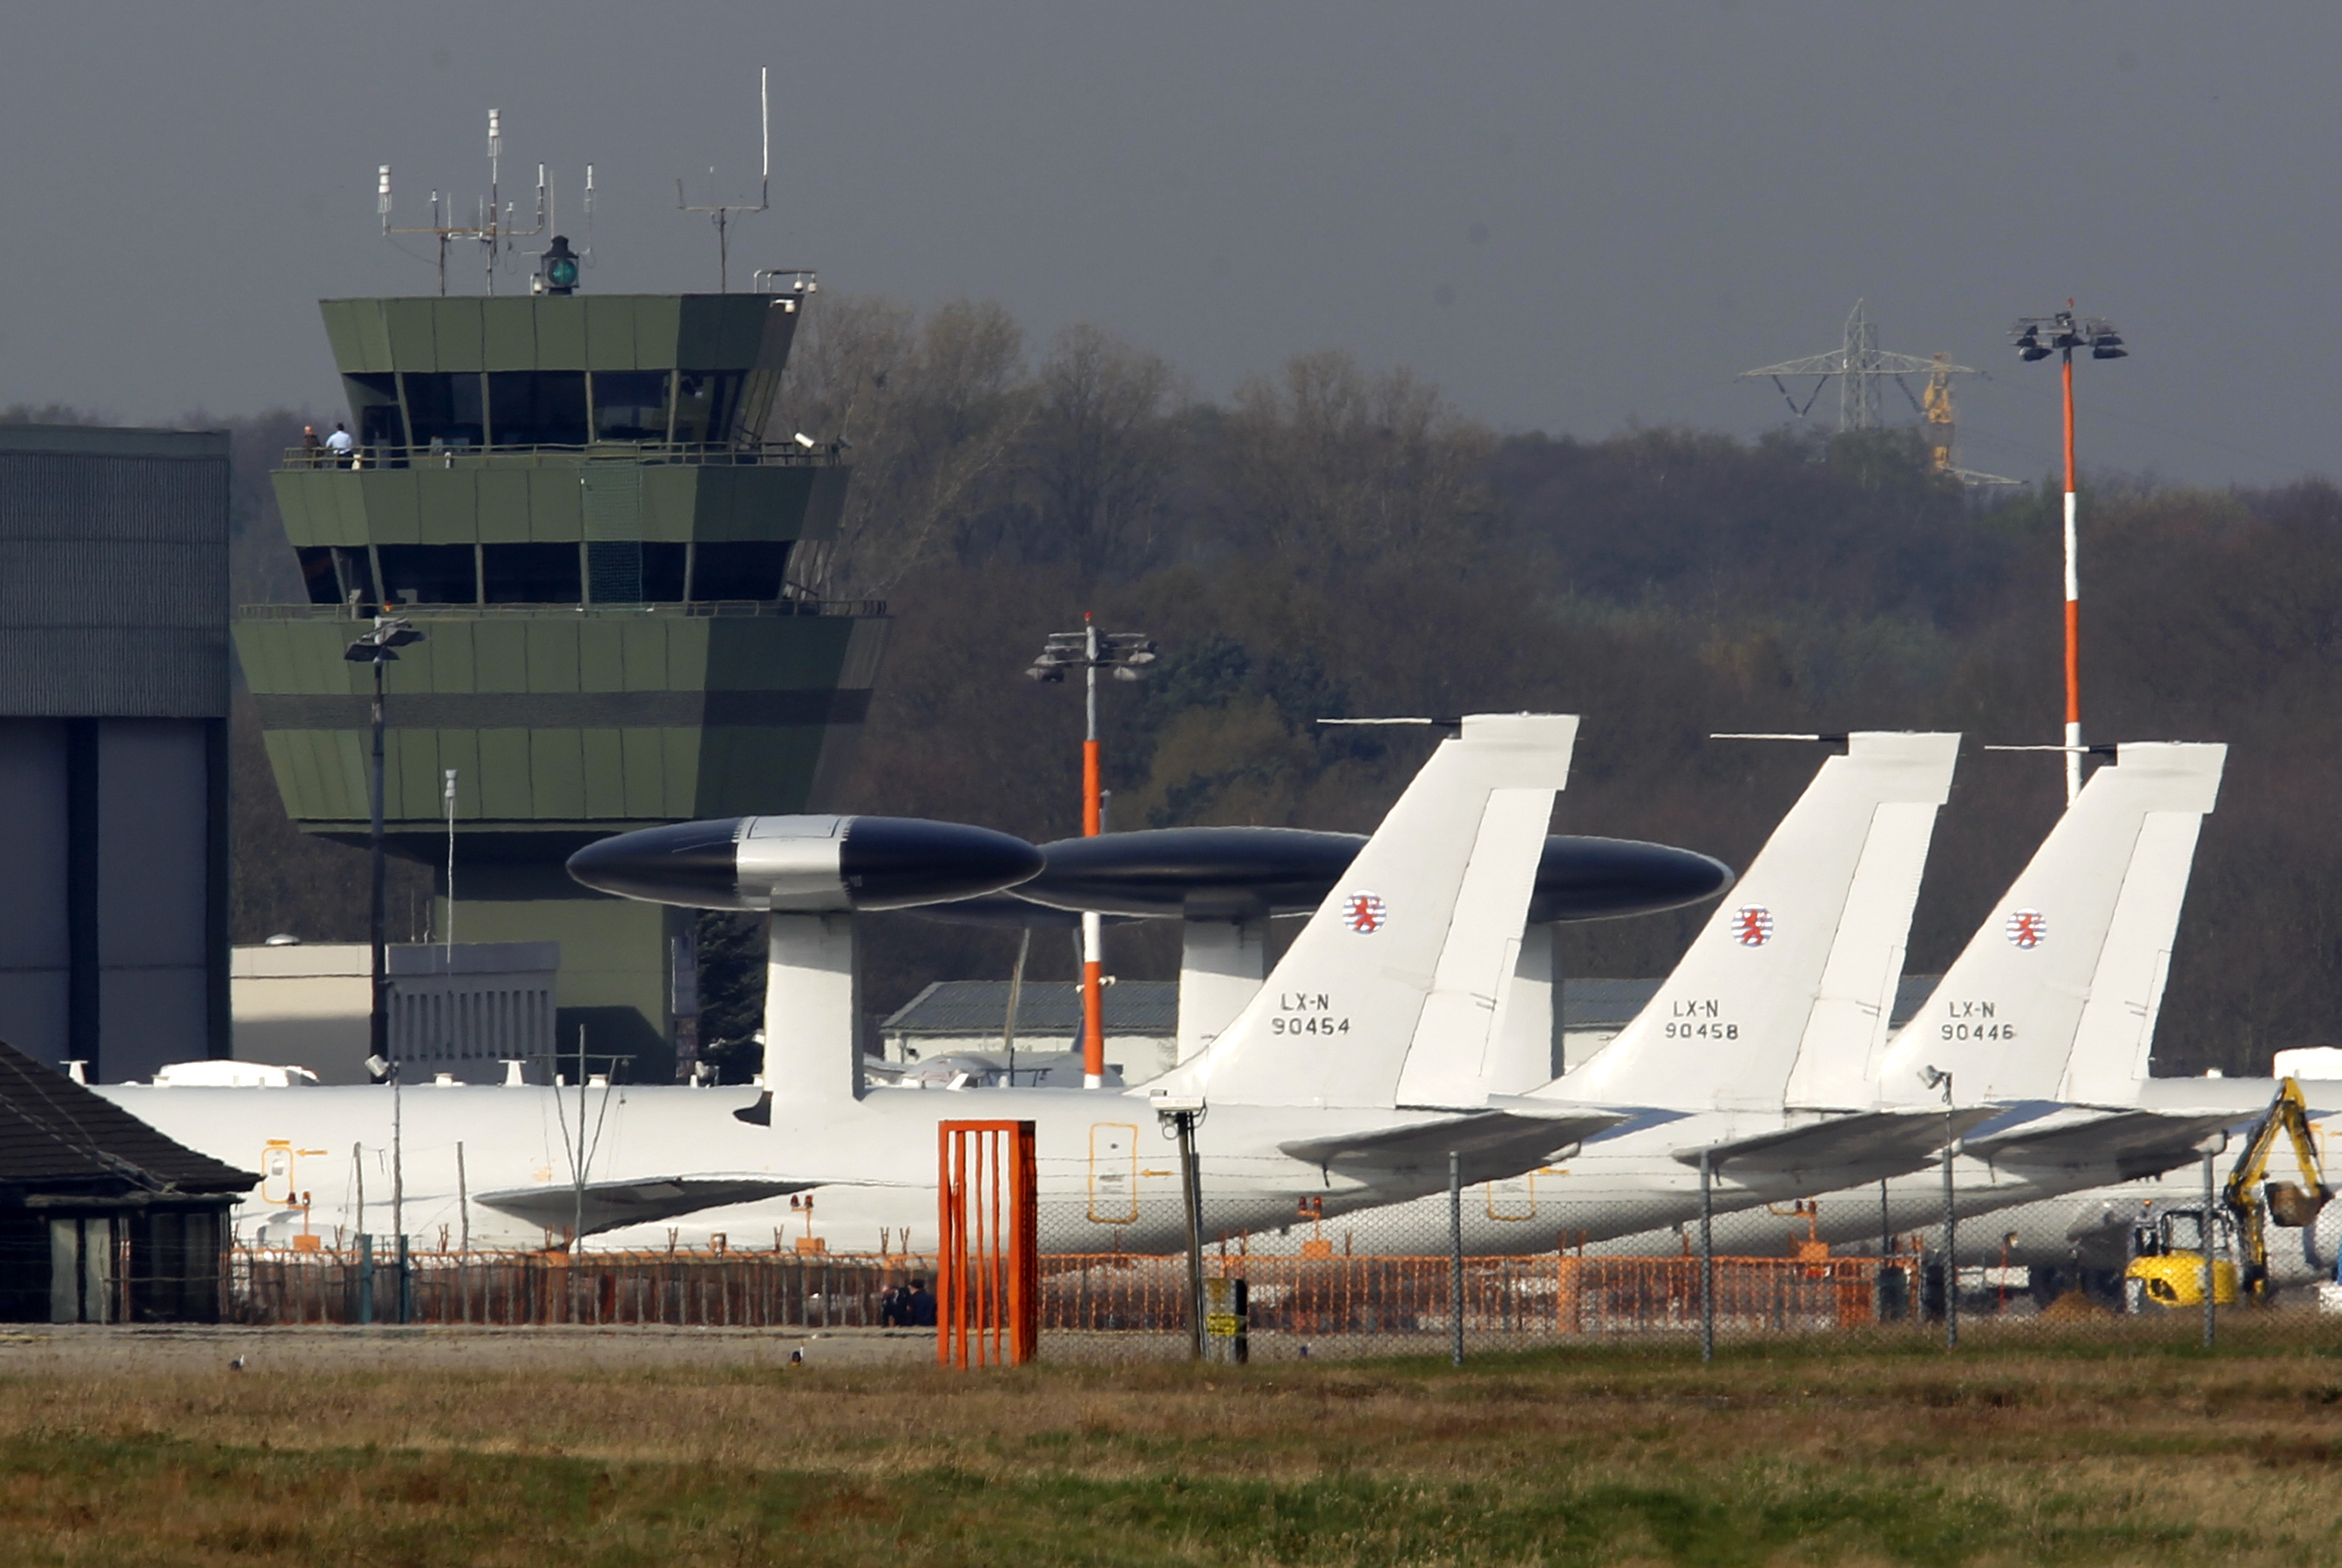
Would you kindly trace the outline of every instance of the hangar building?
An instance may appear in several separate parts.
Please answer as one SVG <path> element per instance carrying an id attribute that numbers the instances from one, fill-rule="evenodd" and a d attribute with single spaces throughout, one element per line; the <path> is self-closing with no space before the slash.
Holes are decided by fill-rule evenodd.
<path id="1" fill-rule="evenodd" d="M 94 1082 L 146 1077 L 161 1064 L 230 1054 L 227 945 L 228 436 L 224 433 L 0 424 L 0 1037 L 52 1067 L 77 1059 Z"/>

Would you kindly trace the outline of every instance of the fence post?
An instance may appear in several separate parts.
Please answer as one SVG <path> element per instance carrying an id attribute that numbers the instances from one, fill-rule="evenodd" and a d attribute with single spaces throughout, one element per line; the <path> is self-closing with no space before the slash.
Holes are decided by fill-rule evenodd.
<path id="1" fill-rule="evenodd" d="M 1192 1360 L 1201 1361 L 1205 1354 L 1205 1307 L 1202 1265 L 1202 1224 L 1199 1173 L 1194 1137 L 1196 1111 L 1184 1108 L 1157 1113 L 1174 1122 L 1179 1152 L 1187 1252 L 1187 1303 Z"/>
<path id="2" fill-rule="evenodd" d="M 370 1325 L 374 1320 L 375 1267 L 371 1234 L 361 1233 L 357 1238 L 358 1249 L 357 1319 L 361 1325 Z"/>
<path id="3" fill-rule="evenodd" d="M 2199 1234 L 2202 1260 L 2202 1344 L 2207 1352 L 2215 1347 L 2216 1326 L 2215 1176 L 2215 1154 L 2208 1147 L 2202 1156 L 2204 1205 Z"/>
<path id="4" fill-rule="evenodd" d="M 1460 1367 L 1465 1361 L 1465 1293 L 1462 1225 L 1462 1170 L 1460 1152 L 1449 1151 L 1448 1179 L 1450 1251 L 1451 1364 Z"/>
<path id="5" fill-rule="evenodd" d="M 1702 1362 L 1711 1363 L 1714 1358 L 1716 1312 L 1712 1222 L 1713 1216 L 1712 1193 L 1712 1150 L 1704 1147 L 1699 1154 L 1700 1210 L 1700 1291 L 1702 1323 Z"/>
<path id="6" fill-rule="evenodd" d="M 1945 1205 L 1943 1278 L 1947 1349 L 1958 1348 L 1958 1265 L 1957 1249 L 1957 1196 L 1955 1164 L 1958 1148 L 1948 1109 L 1947 1114 L 1947 1133 L 1942 1161 L 1942 1176 Z"/>

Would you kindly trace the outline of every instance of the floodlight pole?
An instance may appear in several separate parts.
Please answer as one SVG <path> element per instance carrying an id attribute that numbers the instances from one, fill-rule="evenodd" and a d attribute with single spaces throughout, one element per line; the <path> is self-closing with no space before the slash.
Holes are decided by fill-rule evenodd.
<path id="1" fill-rule="evenodd" d="M 2064 352 L 2061 364 L 2064 473 L 2063 511 L 2065 726 L 2067 803 L 2070 806 L 2078 794 L 2081 782 L 2081 743 L 2078 634 L 2077 512 L 2072 357 L 2070 345 Z"/>
<path id="2" fill-rule="evenodd" d="M 423 639 L 404 617 L 377 613 L 370 629 L 345 646 L 344 661 L 372 664 L 370 801 L 370 934 L 371 964 L 369 1047 L 372 1058 L 390 1063 L 387 1004 L 389 989 L 386 973 L 386 890 L 385 848 L 385 664 L 398 658 L 396 648 Z"/>
<path id="3" fill-rule="evenodd" d="M 2054 350 L 2060 355 L 2062 402 L 2063 509 L 2065 732 L 2067 800 L 2069 806 L 2080 790 L 2083 751 L 2080 719 L 2077 542 L 2077 491 L 2073 366 L 2074 349 L 2087 347 L 2094 359 L 2127 357 L 2122 338 L 2112 322 L 2097 317 L 2077 317 L 2071 298 L 2065 310 L 2047 317 L 2020 318 L 2013 329 L 2013 338 L 2025 362 L 2046 358 Z"/>
<path id="4" fill-rule="evenodd" d="M 1102 972 L 1102 919 L 1096 910 L 1082 914 L 1084 1054 L 1085 1088 L 1096 1089 L 1104 1087 Z M 1097 719 L 1098 637 L 1092 614 L 1085 611 L 1086 693 L 1086 727 L 1083 757 L 1084 816 L 1083 832 L 1086 838 L 1102 834 L 1101 770 Z"/>
<path id="5" fill-rule="evenodd" d="M 1091 613 L 1086 611 L 1080 633 L 1052 634 L 1039 658 L 1026 673 L 1029 679 L 1062 684 L 1066 668 L 1078 662 L 1085 669 L 1085 731 L 1083 758 L 1083 836 L 1098 836 L 1104 830 L 1096 684 L 1101 668 L 1110 669 L 1117 680 L 1136 681 L 1156 658 L 1155 644 L 1141 633 L 1101 634 Z M 1102 990 L 1102 919 L 1096 912 L 1085 911 L 1082 917 L 1083 1050 L 1086 1089 L 1103 1088 L 1105 1069 Z"/>

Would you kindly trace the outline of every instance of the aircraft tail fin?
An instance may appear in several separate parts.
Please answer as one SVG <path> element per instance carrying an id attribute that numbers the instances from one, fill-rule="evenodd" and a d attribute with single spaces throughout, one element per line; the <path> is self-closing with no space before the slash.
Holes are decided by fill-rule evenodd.
<path id="1" fill-rule="evenodd" d="M 1845 755 L 1829 757 L 1647 1006 L 1592 1061 L 1539 1091 L 1540 1096 L 1671 1109 L 1780 1108 L 1793 1068 L 1808 1051 L 1819 1061 L 1868 1060 L 1881 1044 L 1937 808 L 1947 794 L 1960 738 L 1955 734 L 1858 733 L 1849 736 Z"/>
<path id="2" fill-rule="evenodd" d="M 1958 1101 L 2075 1099 L 2127 1103 L 2141 1077 L 2202 817 L 2215 804 L 2227 748 L 2218 744 L 2157 743 L 2122 745 L 2115 765 L 2097 769 L 1946 974 L 1926 1007 L 1898 1034 L 1882 1063 L 1878 1094 L 1890 1103 L 1930 1098 L 1921 1075 L 1929 1068 L 1950 1073 Z"/>
<path id="3" fill-rule="evenodd" d="M 1441 744 L 1237 1019 L 1205 1051 L 1149 1083 L 1150 1094 L 1200 1095 L 1222 1104 L 1387 1107 L 1398 1103 L 1400 1077 L 1416 1041 L 1426 1042 L 1425 1060 L 1453 1059 L 1475 1074 L 1513 972 L 1556 794 L 1565 783 L 1579 720 L 1574 715 L 1467 715 L 1457 736 Z"/>

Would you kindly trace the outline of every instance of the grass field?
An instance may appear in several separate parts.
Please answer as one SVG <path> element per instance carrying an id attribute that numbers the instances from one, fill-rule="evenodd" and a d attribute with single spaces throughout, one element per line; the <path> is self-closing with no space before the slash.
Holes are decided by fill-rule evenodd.
<path id="1" fill-rule="evenodd" d="M 1046 1367 L 972 1375 L 870 1364 L 786 1369 L 706 1361 L 562 1370 L 562 1355 L 499 1370 L 495 1340 L 465 1365 L 401 1371 L 396 1343 L 363 1370 L 340 1371 L 324 1341 L 296 1368 L 260 1350 L 236 1373 L 216 1343 L 175 1358 L 90 1339 L 72 1359 L 39 1363 L 0 1351 L 0 1563 L 108 1564 L 829 1563 L 2315 1563 L 2342 1559 L 2342 1346 L 2109 1349 L 2093 1343 L 1840 1353 L 1736 1347 L 1711 1369 L 1673 1353 L 1568 1351 L 1486 1358 L 1459 1372 L 1433 1360 L 1251 1367 Z"/>

